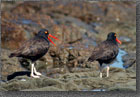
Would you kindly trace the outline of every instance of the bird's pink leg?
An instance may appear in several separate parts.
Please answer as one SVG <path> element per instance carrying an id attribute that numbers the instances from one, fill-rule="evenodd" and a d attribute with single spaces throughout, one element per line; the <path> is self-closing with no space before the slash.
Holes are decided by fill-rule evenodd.
<path id="1" fill-rule="evenodd" d="M 107 67 L 107 77 L 109 77 L 109 71 L 110 67 L 108 65 Z"/>
<path id="2" fill-rule="evenodd" d="M 39 78 L 39 76 L 34 75 L 34 63 L 32 63 L 31 66 L 31 77 L 35 78 Z"/>
<path id="3" fill-rule="evenodd" d="M 100 72 L 100 78 L 102 78 L 102 72 Z"/>
<path id="4" fill-rule="evenodd" d="M 102 66 L 98 67 L 100 68 L 100 78 L 102 78 L 102 71 L 103 67 Z"/>
<path id="5" fill-rule="evenodd" d="M 35 67 L 32 69 L 34 69 L 34 73 L 39 76 L 42 75 L 39 71 L 38 73 Z"/>

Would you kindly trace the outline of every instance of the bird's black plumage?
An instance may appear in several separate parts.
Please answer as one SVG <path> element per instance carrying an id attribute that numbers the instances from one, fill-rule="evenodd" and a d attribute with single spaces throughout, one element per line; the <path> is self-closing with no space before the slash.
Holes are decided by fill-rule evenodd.
<path id="1" fill-rule="evenodd" d="M 50 42 L 49 41 L 47 38 L 48 38 L 49 33 L 45 33 L 45 31 L 49 32 L 47 31 L 49 30 L 43 29 L 41 30 L 40 30 L 36 36 L 29 40 L 25 41 L 21 47 L 14 52 L 12 53 L 11 54 L 9 57 L 21 57 L 29 59 L 33 62 L 45 55 L 47 52 L 48 51 Z"/>
<path id="2" fill-rule="evenodd" d="M 98 61 L 101 67 L 103 63 L 108 64 L 114 61 L 117 55 L 118 55 L 119 49 L 116 39 L 116 33 L 112 32 L 110 33 L 109 33 L 106 40 L 102 42 L 96 47 L 94 49 L 91 55 L 88 59 L 88 61 L 92 61 L 91 62 L 96 60 L 97 61 Z"/>
<path id="3" fill-rule="evenodd" d="M 107 39 L 108 40 L 106 40 L 101 43 L 96 47 L 94 49 L 91 55 L 88 60 L 88 61 L 92 61 L 96 60 L 100 62 L 98 63 L 109 63 L 115 59 L 118 54 L 119 49 L 118 46 L 118 45 L 115 39 L 116 39 L 115 36 L 112 36 L 116 33 L 109 33 Z"/>
<path id="4" fill-rule="evenodd" d="M 47 53 L 48 49 L 49 49 L 50 43 L 51 42 L 55 45 L 51 40 L 49 37 L 51 37 L 58 40 L 58 39 L 50 34 L 49 33 L 47 29 L 43 29 L 39 31 L 37 35 L 29 40 L 25 41 L 21 47 L 15 51 L 16 52 L 11 53 L 9 57 L 20 57 L 25 58 L 31 60 L 31 76 L 35 78 L 40 78 L 38 77 L 42 74 L 38 72 L 37 71 L 34 65 L 35 61 L 36 61 Z M 37 75 L 34 75 L 35 74 Z"/>

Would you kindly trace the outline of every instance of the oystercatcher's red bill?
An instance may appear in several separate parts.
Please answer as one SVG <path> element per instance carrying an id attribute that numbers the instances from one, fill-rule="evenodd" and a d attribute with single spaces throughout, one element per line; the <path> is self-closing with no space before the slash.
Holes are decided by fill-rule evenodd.
<path id="1" fill-rule="evenodd" d="M 122 43 L 120 40 L 119 41 L 117 37 L 116 40 L 119 44 L 123 44 Z"/>
<path id="2" fill-rule="evenodd" d="M 55 37 L 50 34 L 49 34 L 48 40 L 53 44 L 56 46 L 56 45 L 49 37 L 51 37 L 57 40 L 59 40 L 59 39 Z"/>

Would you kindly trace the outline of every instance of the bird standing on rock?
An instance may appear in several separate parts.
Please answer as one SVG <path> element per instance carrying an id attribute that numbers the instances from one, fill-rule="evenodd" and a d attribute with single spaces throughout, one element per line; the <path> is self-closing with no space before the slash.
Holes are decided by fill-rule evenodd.
<path id="1" fill-rule="evenodd" d="M 55 45 L 52 40 L 48 37 L 51 37 L 57 40 L 59 39 L 55 37 L 50 34 L 49 33 L 47 29 L 41 29 L 35 37 L 29 40 L 25 41 L 21 47 L 12 53 L 11 53 L 9 57 L 11 58 L 12 57 L 20 57 L 25 58 L 30 60 L 31 64 L 31 72 L 30 76 L 36 78 L 40 78 L 38 77 L 42 74 L 38 72 L 37 71 L 34 65 L 35 64 L 35 60 L 36 61 L 39 59 L 47 53 L 50 45 L 50 42 Z"/>
<path id="2" fill-rule="evenodd" d="M 117 39 L 116 34 L 117 33 L 112 32 L 111 31 L 108 35 L 106 40 L 101 43 L 96 47 L 94 49 L 91 55 L 88 60 L 89 61 L 91 62 L 96 60 L 97 61 L 99 62 L 100 66 L 100 78 L 102 78 L 102 71 L 103 67 L 102 65 L 103 63 L 108 64 L 114 61 L 117 55 L 118 55 L 119 49 L 117 42 L 120 44 L 121 44 L 121 41 Z M 107 77 L 109 77 L 109 65 L 107 65 Z"/>

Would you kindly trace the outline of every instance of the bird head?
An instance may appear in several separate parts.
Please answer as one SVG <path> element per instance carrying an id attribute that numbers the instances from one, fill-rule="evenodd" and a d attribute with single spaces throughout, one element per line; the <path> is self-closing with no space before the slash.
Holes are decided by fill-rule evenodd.
<path id="1" fill-rule="evenodd" d="M 53 44 L 56 46 L 56 44 L 49 38 L 51 37 L 57 40 L 59 40 L 59 39 L 48 33 L 50 32 L 46 29 L 42 29 L 38 32 L 38 36 L 41 36 L 48 40 Z"/>
<path id="2" fill-rule="evenodd" d="M 107 37 L 107 40 L 113 40 L 114 42 L 114 40 L 120 44 L 122 44 L 122 43 L 117 37 L 116 33 L 112 32 L 110 32 Z"/>

